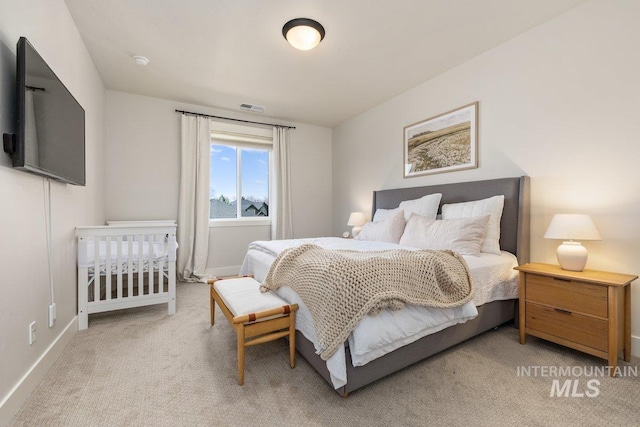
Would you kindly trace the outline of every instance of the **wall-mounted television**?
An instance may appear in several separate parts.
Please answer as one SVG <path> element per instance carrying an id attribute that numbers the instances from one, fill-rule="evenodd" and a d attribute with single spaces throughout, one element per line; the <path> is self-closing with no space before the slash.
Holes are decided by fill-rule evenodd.
<path id="1" fill-rule="evenodd" d="M 85 165 L 85 111 L 26 38 L 20 37 L 17 46 L 17 94 L 16 111 L 17 119 L 16 134 L 4 134 L 3 139 L 4 150 L 12 156 L 12 167 L 74 185 L 85 185 L 86 180 Z"/>

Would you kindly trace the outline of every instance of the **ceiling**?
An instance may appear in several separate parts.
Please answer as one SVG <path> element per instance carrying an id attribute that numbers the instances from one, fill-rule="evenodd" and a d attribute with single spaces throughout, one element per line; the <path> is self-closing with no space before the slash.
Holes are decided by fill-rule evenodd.
<path id="1" fill-rule="evenodd" d="M 328 127 L 333 127 L 494 47 L 585 1 L 583 0 L 182 0 L 65 0 L 107 89 L 238 111 L 241 102 L 266 106 L 263 116 Z M 313 18 L 326 28 L 326 38 L 312 51 L 299 51 L 288 45 L 281 33 L 282 26 L 291 19 L 300 17 Z M 139 66 L 131 59 L 135 55 L 147 56 L 151 62 L 146 66 Z"/>

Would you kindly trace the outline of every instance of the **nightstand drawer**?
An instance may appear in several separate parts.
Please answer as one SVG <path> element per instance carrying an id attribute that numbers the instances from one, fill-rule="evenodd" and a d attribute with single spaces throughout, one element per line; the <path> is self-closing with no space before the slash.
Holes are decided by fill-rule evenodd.
<path id="1" fill-rule="evenodd" d="M 608 321 L 595 318 L 532 303 L 526 303 L 526 327 L 529 332 L 539 331 L 551 335 L 573 342 L 606 352 L 608 349 Z"/>
<path id="2" fill-rule="evenodd" d="M 604 318 L 608 318 L 607 299 L 607 287 L 577 281 L 569 280 L 531 274 L 526 275 L 526 302 L 533 302 L 550 306 L 555 307 L 575 313 L 587 314 Z"/>

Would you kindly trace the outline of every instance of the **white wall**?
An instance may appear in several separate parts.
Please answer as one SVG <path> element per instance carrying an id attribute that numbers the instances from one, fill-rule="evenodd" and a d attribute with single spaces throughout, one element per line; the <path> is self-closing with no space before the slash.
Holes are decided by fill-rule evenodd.
<path id="1" fill-rule="evenodd" d="M 640 12 L 640 2 L 633 0 L 595 0 L 584 4 L 522 35 L 335 128 L 333 136 L 333 177 L 334 233 L 341 232 L 351 210 L 370 211 L 372 190 L 459 182 L 525 174 L 531 177 L 531 260 L 556 264 L 555 249 L 559 242 L 544 240 L 542 236 L 554 213 L 590 213 L 604 240 L 584 243 L 590 252 L 588 268 L 640 274 L 640 145 L 637 140 L 640 133 L 640 87 L 638 83 L 640 26 L 636 23 Z M 407 179 L 402 178 L 402 131 L 404 126 L 479 100 L 479 169 Z M 632 332 L 635 336 L 633 353 L 640 356 L 640 291 L 636 282 L 632 287 Z"/>
<path id="2" fill-rule="evenodd" d="M 0 132 L 15 132 L 15 86 L 16 44 L 20 36 L 26 36 L 36 49 L 85 109 L 87 184 L 85 188 L 52 182 L 52 259 L 55 301 L 57 305 L 57 321 L 51 329 L 47 324 L 50 300 L 45 227 L 43 178 L 12 169 L 10 157 L 0 151 L 0 270 L 2 274 L 0 289 L 0 424 L 5 425 L 24 400 L 38 383 L 77 329 L 76 320 L 77 311 L 75 226 L 102 223 L 104 208 L 104 87 L 63 0 L 23 0 L 0 2 Z M 28 343 L 28 324 L 35 320 L 37 324 L 36 342 L 31 347 Z"/>
<path id="3" fill-rule="evenodd" d="M 176 219 L 178 208 L 179 170 L 180 160 L 180 116 L 175 109 L 255 121 L 271 122 L 270 118 L 252 114 L 245 114 L 112 91 L 107 91 L 106 114 L 107 201 L 106 216 L 110 220 Z M 331 193 L 331 129 L 296 123 L 286 123 L 297 127 L 291 133 L 291 161 L 293 217 L 295 237 L 321 236 L 331 234 L 332 216 Z M 260 239 L 269 239 L 269 226 L 252 227 L 210 227 L 210 251 L 207 270 L 216 274 L 231 274 L 239 268 L 249 242 Z"/>

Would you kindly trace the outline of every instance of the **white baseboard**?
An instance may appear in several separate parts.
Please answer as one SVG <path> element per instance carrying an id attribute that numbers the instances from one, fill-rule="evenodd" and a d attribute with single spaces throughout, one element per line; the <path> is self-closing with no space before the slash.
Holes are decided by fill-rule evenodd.
<path id="1" fill-rule="evenodd" d="M 631 355 L 634 357 L 639 357 L 640 359 L 640 336 L 636 336 L 632 335 L 631 338 Z"/>
<path id="2" fill-rule="evenodd" d="M 211 277 L 220 276 L 229 276 L 238 275 L 241 267 L 241 265 L 237 265 L 239 266 L 220 267 L 206 270 L 206 274 Z"/>
<path id="3" fill-rule="evenodd" d="M 60 334 L 4 398 L 0 403 L 0 426 L 7 426 L 13 417 L 19 410 L 30 395 L 41 382 L 51 367 L 57 360 L 78 330 L 78 318 L 76 315 Z"/>

